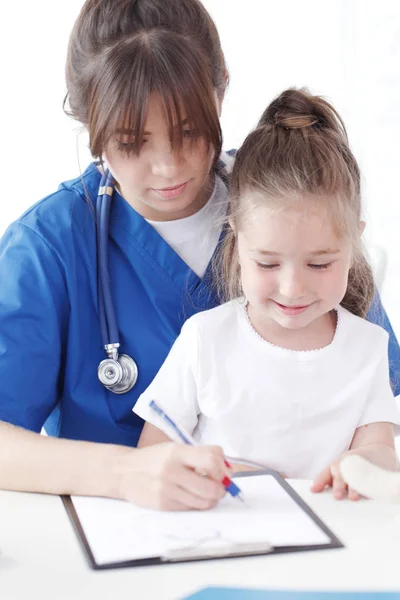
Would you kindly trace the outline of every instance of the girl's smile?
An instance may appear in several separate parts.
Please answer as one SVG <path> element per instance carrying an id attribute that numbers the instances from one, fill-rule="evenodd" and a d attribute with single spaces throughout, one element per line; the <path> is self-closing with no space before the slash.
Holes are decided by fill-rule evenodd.
<path id="1" fill-rule="evenodd" d="M 275 300 L 271 299 L 271 300 L 285 315 L 294 317 L 300 314 L 308 309 L 311 305 L 312 304 L 304 305 L 296 305 L 298 306 L 292 305 L 284 305 L 275 301 Z"/>

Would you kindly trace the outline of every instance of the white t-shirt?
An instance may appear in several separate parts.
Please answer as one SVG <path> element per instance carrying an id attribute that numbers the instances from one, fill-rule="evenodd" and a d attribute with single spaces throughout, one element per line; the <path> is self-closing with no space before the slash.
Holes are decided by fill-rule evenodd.
<path id="1" fill-rule="evenodd" d="M 256 462 L 279 471 L 293 478 L 312 478 L 349 448 L 355 431 L 360 426 L 374 422 L 389 422 L 400 425 L 400 415 L 389 382 L 388 353 L 388 335 L 385 330 L 338 307 L 338 322 L 333 341 L 323 349 L 308 351 L 294 351 L 275 346 L 262 339 L 255 331 L 248 319 L 243 300 L 236 300 L 193 316 L 187 321 L 155 379 L 138 400 L 133 410 L 144 419 L 163 430 L 164 424 L 147 406 L 151 399 L 155 399 L 180 426 L 200 443 L 220 445 L 227 456 Z"/>
<path id="2" fill-rule="evenodd" d="M 213 255 L 219 240 L 227 208 L 228 190 L 221 178 L 216 176 L 213 192 L 206 205 L 196 213 L 188 217 L 171 221 L 158 221 L 146 220 L 200 278 L 202 278 Z"/>

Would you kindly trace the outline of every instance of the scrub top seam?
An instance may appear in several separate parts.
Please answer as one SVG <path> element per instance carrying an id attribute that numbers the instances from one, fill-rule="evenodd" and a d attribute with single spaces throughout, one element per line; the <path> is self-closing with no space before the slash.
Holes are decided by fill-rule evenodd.
<path id="1" fill-rule="evenodd" d="M 88 222 L 90 222 L 94 225 L 95 231 L 95 236 L 97 231 L 97 226 L 95 210 L 95 206 L 92 199 L 79 191 L 79 189 L 75 189 L 75 183 L 70 189 L 72 192 L 74 197 L 71 203 L 69 214 L 72 225 L 73 219 L 73 214 L 76 207 L 77 200 L 83 201 L 87 208 L 87 214 L 86 221 L 80 224 L 74 223 L 82 234 L 85 229 Z"/>
<path id="2" fill-rule="evenodd" d="M 68 288 L 67 283 L 61 262 L 56 251 L 50 243 L 37 231 L 30 226 L 26 224 L 19 220 L 18 223 L 21 227 L 25 228 L 30 231 L 38 237 L 50 251 L 59 267 L 59 270 L 63 280 L 67 297 L 68 297 Z M 51 286 L 48 288 L 52 291 Z M 71 302 L 68 301 L 69 307 Z M 54 299 L 53 295 L 52 293 L 53 301 Z"/>

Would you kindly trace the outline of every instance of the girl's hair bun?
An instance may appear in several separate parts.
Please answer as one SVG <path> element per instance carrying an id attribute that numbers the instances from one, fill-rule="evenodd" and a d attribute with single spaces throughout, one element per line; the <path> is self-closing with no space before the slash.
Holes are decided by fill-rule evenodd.
<path id="1" fill-rule="evenodd" d="M 305 88 L 297 89 L 293 88 L 285 91 L 270 104 L 263 114 L 257 126 L 272 125 L 289 130 L 302 129 L 329 129 L 344 137 L 347 140 L 346 130 L 340 117 L 334 108 L 325 100 L 322 97 L 314 96 Z"/>

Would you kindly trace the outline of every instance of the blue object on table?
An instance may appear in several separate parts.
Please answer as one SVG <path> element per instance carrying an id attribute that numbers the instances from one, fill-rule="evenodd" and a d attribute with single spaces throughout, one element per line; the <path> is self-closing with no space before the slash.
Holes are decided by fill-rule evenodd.
<path id="1" fill-rule="evenodd" d="M 328 592 L 294 591 L 265 590 L 213 587 L 208 587 L 192 595 L 186 597 L 181 600 L 400 600 L 400 592 L 345 592 L 337 591 Z"/>

